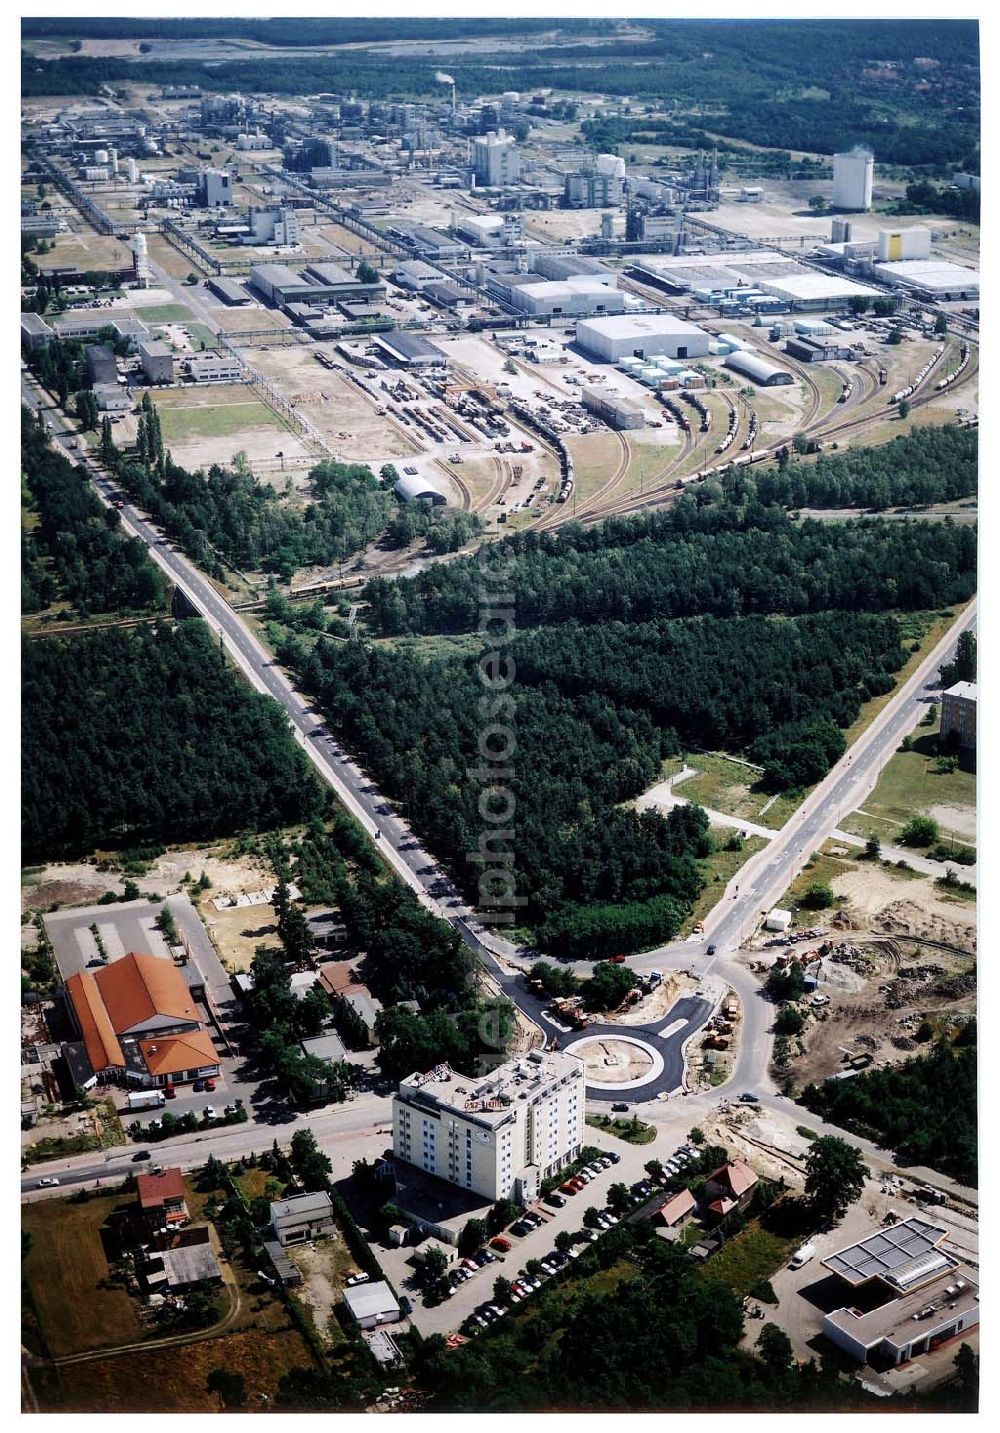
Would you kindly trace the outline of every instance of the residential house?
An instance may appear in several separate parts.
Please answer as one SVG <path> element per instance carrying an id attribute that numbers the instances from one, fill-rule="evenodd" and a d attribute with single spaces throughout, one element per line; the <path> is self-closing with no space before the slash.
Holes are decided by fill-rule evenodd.
<path id="1" fill-rule="evenodd" d="M 749 1206 L 758 1183 L 757 1176 L 747 1164 L 738 1159 L 729 1162 L 712 1173 L 706 1181 L 704 1189 L 709 1211 L 720 1219 L 733 1212 L 742 1212 Z"/>
<path id="2" fill-rule="evenodd" d="M 170 1168 L 160 1172 L 140 1175 L 136 1179 L 138 1208 L 140 1222 L 151 1232 L 186 1224 L 190 1218 L 187 1206 L 183 1177 L 179 1168 Z"/>
<path id="3" fill-rule="evenodd" d="M 283 1247 L 329 1236 L 337 1231 L 330 1195 L 325 1191 L 316 1191 L 272 1202 L 270 1206 L 270 1223 L 279 1244 Z"/>

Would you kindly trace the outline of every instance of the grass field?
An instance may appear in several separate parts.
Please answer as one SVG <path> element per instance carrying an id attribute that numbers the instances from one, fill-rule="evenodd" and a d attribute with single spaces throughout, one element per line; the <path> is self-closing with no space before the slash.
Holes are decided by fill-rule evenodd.
<path id="1" fill-rule="evenodd" d="M 760 781 L 761 768 L 754 768 L 717 753 L 687 752 L 680 758 L 671 758 L 671 769 L 665 775 L 676 774 L 684 764 L 693 768 L 700 774 L 685 779 L 676 789 L 676 794 L 713 810 L 777 830 L 781 828 L 797 808 L 801 798 L 784 794 L 771 801 L 771 794 L 761 788 Z"/>
<path id="2" fill-rule="evenodd" d="M 193 318 L 193 313 L 185 306 L 174 302 L 142 308 L 136 307 L 133 311 L 142 322 L 148 325 L 152 325 L 176 322 L 185 323 Z"/>
<path id="3" fill-rule="evenodd" d="M 782 1238 L 761 1228 L 755 1220 L 743 1231 L 731 1239 L 714 1255 L 706 1268 L 698 1271 L 713 1280 L 719 1280 L 741 1296 L 747 1294 L 754 1283 L 761 1279 L 768 1279 L 780 1268 L 800 1241 L 795 1238 Z"/>
<path id="4" fill-rule="evenodd" d="M 919 642 L 919 649 L 911 654 L 903 668 L 896 675 L 896 684 L 892 691 L 865 703 L 856 721 L 845 732 L 847 747 L 851 746 L 892 698 L 895 692 L 905 683 L 920 664 L 953 624 L 962 609 L 956 608 L 937 612 L 900 614 L 900 621 L 904 643 Z"/>
<path id="5" fill-rule="evenodd" d="M 168 406 L 157 401 L 164 441 L 168 444 L 185 443 L 200 437 L 231 437 L 249 428 L 271 427 L 277 432 L 283 432 L 284 428 L 266 405 L 256 400 L 214 405 L 184 406 Z"/>
<path id="6" fill-rule="evenodd" d="M 656 1136 L 656 1127 L 638 1120 L 614 1118 L 604 1115 L 586 1115 L 586 1124 L 601 1129 L 616 1136 L 626 1142 L 637 1145 L 643 1145 L 653 1142 Z"/>
<path id="7" fill-rule="evenodd" d="M 928 814 L 938 819 L 942 836 L 973 846 L 976 799 L 976 772 L 960 768 L 952 772 L 937 772 L 936 738 L 939 732 L 939 721 L 932 728 L 917 727 L 913 751 L 896 751 L 883 771 L 875 790 L 866 798 L 862 809 L 851 814 L 843 824 L 844 829 L 862 835 L 875 833 L 884 841 L 898 839 L 899 831 L 916 814 Z M 945 819 L 943 809 L 955 812 L 951 824 Z M 973 829 L 964 821 L 954 821 L 964 813 Z"/>
<path id="8" fill-rule="evenodd" d="M 136 1315 L 134 1302 L 122 1288 L 100 1288 L 110 1271 L 99 1231 L 109 1216 L 131 1202 L 127 1195 L 112 1195 L 78 1203 L 62 1199 L 41 1201 L 22 1208 L 22 1227 L 31 1237 L 31 1246 L 22 1266 L 44 1337 L 53 1358 L 113 1346 L 141 1338 L 144 1334 Z"/>
<path id="9" fill-rule="evenodd" d="M 808 888 L 814 884 L 831 885 L 834 879 L 853 868 L 851 860 L 819 854 L 814 855 L 792 883 L 781 902 L 782 907 L 791 909 L 799 902 Z M 815 925 L 822 917 L 824 913 L 813 910 L 802 910 L 793 920 L 793 925 L 808 927 Z"/>
<path id="10" fill-rule="evenodd" d="M 110 1413 L 177 1413 L 218 1412 L 218 1396 L 206 1389 L 206 1379 L 213 1370 L 221 1368 L 242 1374 L 247 1388 L 246 1411 L 259 1411 L 265 1400 L 272 1400 L 280 1375 L 294 1367 L 311 1368 L 312 1360 L 308 1346 L 298 1331 L 288 1327 L 276 1332 L 254 1329 L 162 1350 L 135 1353 L 126 1358 L 96 1360 L 56 1370 L 33 1382 L 43 1411 Z"/>

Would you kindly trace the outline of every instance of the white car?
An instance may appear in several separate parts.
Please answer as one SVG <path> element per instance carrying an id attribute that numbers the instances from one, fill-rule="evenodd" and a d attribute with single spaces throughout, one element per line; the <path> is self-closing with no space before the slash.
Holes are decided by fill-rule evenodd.
<path id="1" fill-rule="evenodd" d="M 56 1177 L 43 1177 L 38 1182 L 38 1188 L 59 1186 L 60 1180 Z"/>
<path id="2" fill-rule="evenodd" d="M 205 1119 L 210 1119 L 214 1117 L 215 1113 L 214 1107 L 209 1104 L 203 1107 L 203 1115 Z"/>

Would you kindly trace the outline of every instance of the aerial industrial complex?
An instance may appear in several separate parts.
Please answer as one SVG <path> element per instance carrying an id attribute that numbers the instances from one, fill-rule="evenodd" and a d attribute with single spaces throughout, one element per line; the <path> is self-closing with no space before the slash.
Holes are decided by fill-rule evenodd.
<path id="1" fill-rule="evenodd" d="M 977 671 L 972 553 L 979 358 L 978 176 L 972 148 L 932 164 L 890 118 L 899 95 L 958 121 L 971 76 L 923 29 L 908 59 L 859 58 L 857 113 L 820 84 L 772 102 L 816 135 L 809 150 L 770 117 L 758 137 L 719 95 L 688 98 L 685 76 L 717 58 L 697 46 L 683 61 L 638 20 L 594 28 L 403 20 L 399 36 L 357 19 L 314 48 L 309 20 L 213 31 L 26 22 L 21 129 L 21 356 L 25 673 L 34 701 L 60 711 L 25 782 L 36 820 L 22 878 L 23 1408 L 33 1412 L 521 1411 L 573 1408 L 572 1377 L 589 1412 L 813 1408 L 968 1409 L 978 1387 L 979 1255 L 974 1135 Z M 206 634 L 203 699 L 178 675 L 186 644 Z M 83 788 L 103 741 L 115 764 L 98 803 Z M 676 95 L 647 94 L 643 67 L 670 64 Z M 518 894 L 521 833 L 542 874 Z M 500 671 L 515 640 L 520 691 L 508 697 Z M 255 770 L 210 759 L 216 734 Z M 58 776 L 63 741 L 81 770 Z M 105 733 L 77 719 L 93 700 Z M 160 661 L 165 696 L 146 692 Z"/>

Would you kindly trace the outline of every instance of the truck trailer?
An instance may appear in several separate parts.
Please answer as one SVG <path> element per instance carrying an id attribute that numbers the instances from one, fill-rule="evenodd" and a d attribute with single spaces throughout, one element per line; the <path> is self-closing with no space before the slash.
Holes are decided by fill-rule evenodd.
<path id="1" fill-rule="evenodd" d="M 128 1096 L 128 1106 L 129 1111 L 158 1108 L 165 1104 L 165 1094 L 157 1089 L 152 1091 L 145 1091 L 131 1092 Z"/>

